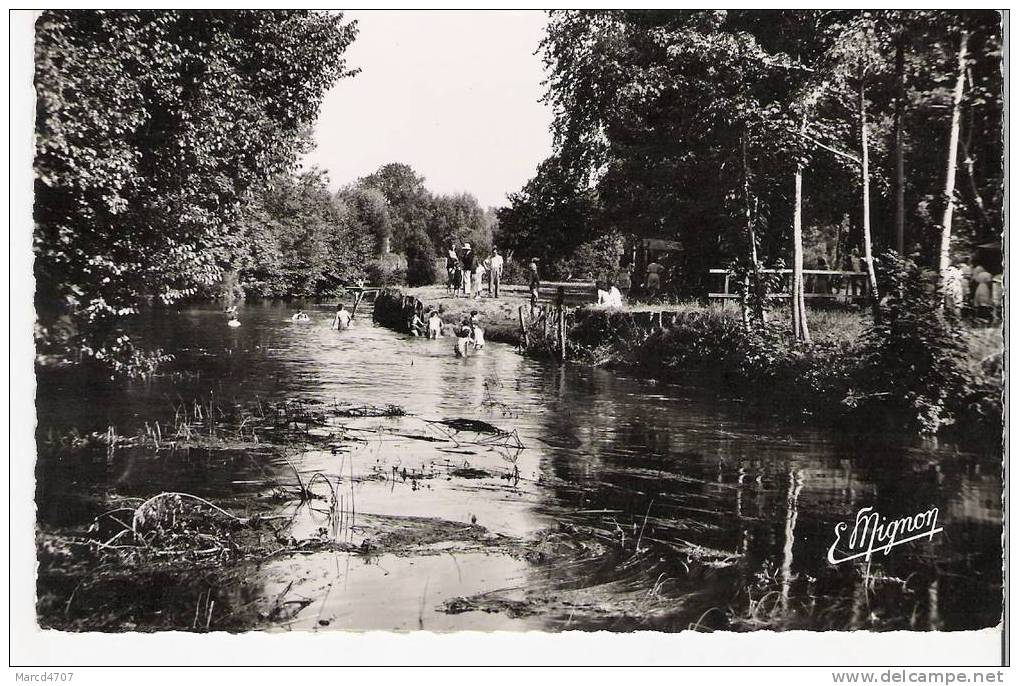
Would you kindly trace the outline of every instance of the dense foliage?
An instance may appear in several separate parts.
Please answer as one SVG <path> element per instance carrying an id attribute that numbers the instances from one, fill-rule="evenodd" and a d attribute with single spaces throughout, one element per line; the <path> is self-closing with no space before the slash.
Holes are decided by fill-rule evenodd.
<path id="1" fill-rule="evenodd" d="M 351 193 L 348 199 L 333 196 L 321 171 L 313 170 L 296 175 L 282 175 L 261 189 L 244 208 L 231 265 L 240 272 L 239 285 L 245 297 L 317 297 L 333 291 L 339 286 L 367 278 L 369 264 L 376 254 L 378 235 L 387 231 L 385 206 L 367 193 Z"/>
<path id="2" fill-rule="evenodd" d="M 45 11 L 36 23 L 35 82 L 37 93 L 35 243 L 40 342 L 44 347 L 58 329 L 83 337 L 85 351 L 100 351 L 117 339 L 116 320 L 149 302 L 172 303 L 220 280 L 243 202 L 250 190 L 288 171 L 308 144 L 307 131 L 316 118 L 324 94 L 338 78 L 349 75 L 342 56 L 357 32 L 340 14 L 300 10 L 250 11 L 188 11 Z"/>
<path id="3" fill-rule="evenodd" d="M 554 108 L 554 153 L 500 214 L 501 226 L 519 252 L 556 260 L 609 231 L 681 241 L 684 248 L 677 287 L 691 294 L 704 294 L 706 269 L 749 257 L 754 246 L 762 263 L 789 260 L 795 168 L 804 163 L 804 235 L 825 237 L 806 246 L 809 259 L 824 256 L 830 265 L 842 267 L 851 248 L 864 241 L 861 205 L 861 120 L 868 130 L 869 181 L 875 250 L 905 242 L 905 251 L 919 250 L 925 263 L 933 260 L 944 194 L 952 90 L 960 37 L 967 36 L 966 77 L 954 235 L 959 252 L 998 237 L 1002 228 L 1001 33 L 999 14 L 979 11 L 657 10 L 553 11 L 540 49 L 548 72 L 546 101 Z M 902 187 L 903 219 L 900 228 L 897 189 Z"/>
<path id="4" fill-rule="evenodd" d="M 863 340 L 857 395 L 849 399 L 852 405 L 864 409 L 877 407 L 880 412 L 890 411 L 908 417 L 924 431 L 934 433 L 942 426 L 954 423 L 956 414 L 968 393 L 971 380 L 967 375 L 965 359 L 966 347 L 961 328 L 949 312 L 940 307 L 943 296 L 936 284 L 936 274 L 912 261 L 888 252 L 880 262 L 880 273 L 886 294 L 881 303 L 882 317 L 868 331 Z"/>
<path id="5" fill-rule="evenodd" d="M 340 192 L 341 196 L 372 194 L 381 201 L 377 214 L 386 213 L 389 231 L 379 233 L 379 263 L 373 271 L 372 283 L 390 285 L 406 282 L 412 285 L 426 285 L 439 281 L 438 257 L 445 256 L 452 244 L 459 248 L 465 243 L 471 244 L 475 254 L 488 257 L 494 245 L 497 220 L 493 211 L 482 208 L 474 196 L 464 193 L 447 195 L 434 193 L 427 189 L 424 178 L 405 163 L 389 163 Z"/>

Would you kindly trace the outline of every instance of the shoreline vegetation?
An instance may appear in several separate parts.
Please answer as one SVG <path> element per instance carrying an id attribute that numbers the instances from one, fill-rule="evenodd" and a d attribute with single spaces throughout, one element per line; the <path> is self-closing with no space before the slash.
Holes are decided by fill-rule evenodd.
<path id="1" fill-rule="evenodd" d="M 871 323 L 869 313 L 842 308 L 811 312 L 812 341 L 796 341 L 789 332 L 788 312 L 772 312 L 770 322 L 760 329 L 745 326 L 738 307 L 689 301 L 672 304 L 628 304 L 619 309 L 593 305 L 564 308 L 566 361 L 612 369 L 650 379 L 672 381 L 696 377 L 701 384 L 709 384 L 744 401 L 782 410 L 787 416 L 877 430 L 906 427 L 921 434 L 975 432 L 993 442 L 1001 436 L 1003 340 L 1001 327 L 971 327 L 958 322 L 948 323 L 949 345 L 923 356 L 924 337 L 917 338 L 916 350 L 901 351 L 890 359 L 882 356 L 882 344 L 900 345 L 900 337 L 914 335 L 914 331 L 890 331 Z M 488 340 L 515 345 L 524 355 L 555 358 L 562 356 L 555 305 L 545 302 L 532 314 L 526 300 L 512 292 L 500 300 L 453 298 L 436 286 L 381 291 L 376 301 L 373 319 L 384 326 L 405 332 L 414 307 L 438 309 L 445 322 L 458 321 L 477 309 Z M 926 386 L 937 375 L 940 386 Z"/>

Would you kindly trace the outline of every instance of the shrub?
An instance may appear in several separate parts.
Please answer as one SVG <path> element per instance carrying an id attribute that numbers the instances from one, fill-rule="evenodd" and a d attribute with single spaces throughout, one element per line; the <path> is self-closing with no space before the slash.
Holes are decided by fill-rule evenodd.
<path id="1" fill-rule="evenodd" d="M 367 266 L 367 277 L 370 285 L 383 286 L 391 286 L 405 284 L 407 276 L 407 260 L 399 254 L 391 253 L 382 258 L 378 258 L 370 261 Z"/>
<path id="2" fill-rule="evenodd" d="M 569 279 L 613 281 L 619 268 L 620 260 L 625 250 L 625 240 L 621 234 L 614 232 L 577 246 L 569 257 L 556 260 L 549 268 L 549 274 L 554 277 Z"/>
<path id="3" fill-rule="evenodd" d="M 896 413 L 908 417 L 922 432 L 933 433 L 943 426 L 953 424 L 969 393 L 971 377 L 966 368 L 966 349 L 961 323 L 940 306 L 943 301 L 940 289 L 930 287 L 936 275 L 912 261 L 890 252 L 883 255 L 877 265 L 885 296 L 880 305 L 881 319 L 866 331 L 863 338 L 862 363 L 857 377 L 858 387 L 847 395 L 846 404 L 857 409 Z"/>
<path id="4" fill-rule="evenodd" d="M 430 285 L 438 281 L 438 275 L 436 269 L 436 259 L 431 240 L 422 228 L 414 228 L 405 239 L 405 248 L 407 265 L 406 270 L 407 283 L 411 286 L 417 286 Z"/>
<path id="5" fill-rule="evenodd" d="M 510 258 L 505 260 L 501 280 L 503 284 L 523 285 L 529 282 L 529 275 L 526 262 Z"/>

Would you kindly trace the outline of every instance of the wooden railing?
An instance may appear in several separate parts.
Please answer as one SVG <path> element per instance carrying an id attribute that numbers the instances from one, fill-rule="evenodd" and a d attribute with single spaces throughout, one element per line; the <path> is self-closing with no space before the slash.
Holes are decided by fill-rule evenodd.
<path id="1" fill-rule="evenodd" d="M 811 299 L 841 300 L 846 302 L 865 301 L 869 294 L 869 285 L 866 272 L 830 270 L 804 269 L 804 297 Z M 709 274 L 723 276 L 722 291 L 708 293 L 709 299 L 734 299 L 739 297 L 738 293 L 733 293 L 730 288 L 736 278 L 728 269 L 710 269 Z M 791 283 L 792 269 L 761 269 L 761 274 L 777 274 L 783 276 L 781 290 L 768 295 L 773 298 L 791 298 Z"/>

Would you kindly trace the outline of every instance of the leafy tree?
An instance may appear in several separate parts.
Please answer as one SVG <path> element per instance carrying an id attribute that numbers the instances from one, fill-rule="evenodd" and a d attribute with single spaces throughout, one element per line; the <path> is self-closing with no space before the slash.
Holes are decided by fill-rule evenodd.
<path id="1" fill-rule="evenodd" d="M 366 232 L 374 238 L 374 247 L 376 255 L 381 257 L 387 253 L 393 231 L 393 224 L 386 198 L 379 189 L 355 185 L 340 190 L 337 194 L 337 200 L 344 204 L 351 214 L 351 220 L 363 227 Z"/>
<path id="2" fill-rule="evenodd" d="M 324 92 L 339 78 L 351 75 L 342 57 L 357 31 L 338 14 L 304 10 L 242 11 L 45 11 L 36 23 L 35 82 L 37 92 L 35 244 L 38 312 L 43 345 L 53 321 L 69 315 L 91 350 L 102 350 L 103 338 L 112 339 L 117 318 L 133 313 L 146 302 L 172 303 L 221 278 L 229 237 L 246 194 L 260 184 L 288 170 L 308 144 L 307 131 L 316 118 Z"/>
<path id="3" fill-rule="evenodd" d="M 383 194 L 388 204 L 392 225 L 393 250 L 403 252 L 406 238 L 415 227 L 423 227 L 429 204 L 429 194 L 424 185 L 424 177 L 420 176 L 408 165 L 401 163 L 389 163 L 381 167 L 375 172 L 358 180 L 357 185 L 378 190 Z"/>
<path id="4" fill-rule="evenodd" d="M 415 227 L 405 240 L 407 266 L 406 276 L 408 284 L 412 286 L 430 285 L 438 281 L 438 271 L 436 267 L 436 256 L 431 240 L 426 232 L 419 227 Z"/>
<path id="5" fill-rule="evenodd" d="M 461 245 L 465 242 L 470 242 L 477 255 L 488 255 L 493 245 L 492 225 L 493 218 L 483 210 L 474 196 L 466 193 L 454 195 L 436 195 L 431 198 L 430 216 L 427 221 L 427 231 L 438 254 L 443 254 L 450 243 Z"/>
<path id="6" fill-rule="evenodd" d="M 919 241 L 923 260 L 933 262 L 949 194 L 955 198 L 953 251 L 1000 233 L 1001 131 L 1000 15 L 990 12 L 814 10 L 652 11 L 554 11 L 539 49 L 548 71 L 546 102 L 553 108 L 554 154 L 500 215 L 508 240 L 559 256 L 607 231 L 678 239 L 685 249 L 679 273 L 687 293 L 704 294 L 706 269 L 740 259 L 756 278 L 761 264 L 788 258 L 791 243 L 795 266 L 815 247 L 792 239 L 797 225 L 805 236 L 835 232 L 834 260 L 853 242 L 876 251 L 905 237 Z M 967 89 L 959 104 L 960 192 L 945 194 L 945 161 L 959 63 L 959 34 L 969 31 L 969 49 L 965 62 Z M 587 194 L 592 212 L 562 212 Z M 802 291 L 802 276 L 794 280 L 794 290 Z M 802 323 L 807 312 L 797 296 Z"/>
<path id="7" fill-rule="evenodd" d="M 240 226 L 234 263 L 240 265 L 240 284 L 246 293 L 258 297 L 315 297 L 334 290 L 338 285 L 354 282 L 366 276 L 367 265 L 374 255 L 376 240 L 371 227 L 364 222 L 355 209 L 332 197 L 323 172 L 314 169 L 297 175 L 282 175 L 266 186 L 245 208 Z"/>
<path id="8" fill-rule="evenodd" d="M 552 267 L 560 260 L 569 256 L 575 247 L 596 237 L 597 198 L 593 191 L 579 187 L 558 158 L 546 159 L 539 167 L 536 176 L 529 181 L 520 192 L 509 195 L 510 206 L 497 210 L 499 226 L 499 244 L 506 250 L 522 257 L 539 257 Z M 551 277 L 560 275 L 545 268 L 545 272 Z"/>

